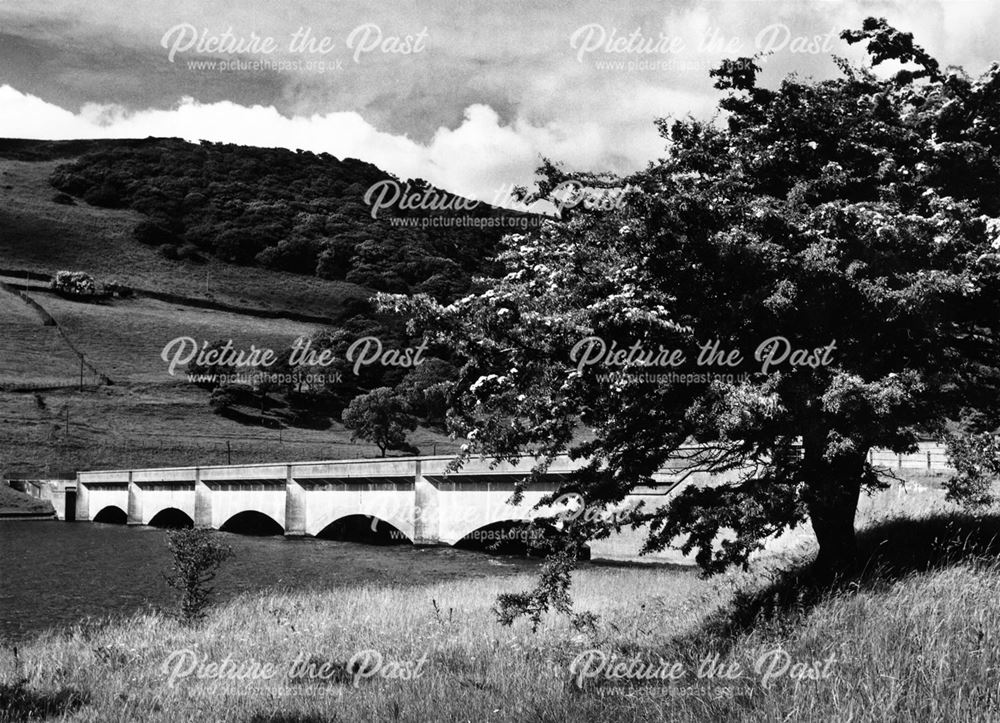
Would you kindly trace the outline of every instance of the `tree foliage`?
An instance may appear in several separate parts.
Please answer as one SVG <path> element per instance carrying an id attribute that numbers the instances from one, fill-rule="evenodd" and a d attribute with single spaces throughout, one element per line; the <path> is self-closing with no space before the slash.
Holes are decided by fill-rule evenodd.
<path id="1" fill-rule="evenodd" d="M 384 458 L 388 449 L 409 449 L 406 440 L 406 433 L 416 428 L 416 419 L 410 412 L 409 407 L 405 400 L 388 387 L 379 387 L 366 394 L 355 397 L 343 413 L 343 420 L 345 427 L 353 431 L 352 439 L 363 439 L 376 445 Z"/>
<path id="2" fill-rule="evenodd" d="M 693 441 L 702 446 L 686 458 L 685 470 L 724 473 L 711 484 L 687 487 L 667 506 L 639 509 L 628 521 L 648 526 L 647 552 L 677 544 L 709 573 L 747 562 L 767 539 L 808 519 L 820 543 L 818 567 L 832 574 L 850 567 L 854 552 L 854 518 L 859 494 L 882 484 L 866 455 L 873 446 L 909 453 L 923 434 L 939 434 L 946 422 L 976 408 L 996 419 L 999 351 L 995 326 L 1000 318 L 1000 70 L 996 64 L 978 80 L 955 68 L 944 71 L 907 35 L 873 18 L 843 36 L 848 43 L 867 42 L 874 63 L 892 59 L 918 68 L 887 78 L 837 59 L 840 76 L 823 82 L 790 76 L 771 89 L 760 86 L 753 58 L 726 63 L 712 74 L 724 94 L 719 121 L 662 120 L 657 124 L 669 146 L 666 158 L 619 182 L 634 188 L 613 211 L 579 209 L 535 233 L 508 238 L 500 257 L 507 273 L 451 304 L 383 294 L 382 306 L 409 314 L 412 324 L 465 359 L 454 395 L 453 428 L 470 439 L 464 453 L 512 460 L 521 452 L 538 456 L 529 485 L 558 453 L 588 460 L 555 494 L 574 490 L 598 508 L 619 502 Z M 577 367 L 570 354 L 580 340 L 593 335 L 621 348 L 686 349 L 686 363 L 671 369 Z M 836 343 L 828 364 L 805 366 L 786 363 L 763 370 L 754 350 L 777 335 L 798 349 L 817 350 Z M 693 349 L 712 340 L 743 355 L 733 367 L 695 365 Z M 568 530 L 579 538 L 607 536 L 620 520 Z M 642 371 L 703 374 L 703 379 L 651 378 Z M 540 188 L 553 188 L 562 176 L 548 163 Z"/>
<path id="3" fill-rule="evenodd" d="M 449 214 L 449 210 L 400 208 L 384 210 L 375 219 L 363 196 L 374 183 L 397 180 L 374 166 L 354 159 L 338 159 L 329 155 L 205 142 L 196 145 L 176 139 L 148 139 L 144 141 L 108 142 L 57 168 L 50 181 L 59 190 L 98 206 L 131 208 L 146 215 L 133 231 L 137 242 L 161 248 L 170 259 L 198 258 L 198 251 L 214 255 L 222 260 L 353 282 L 377 290 L 428 294 L 447 301 L 468 290 L 472 274 L 487 271 L 503 230 L 496 226 L 422 225 L 424 220 Z M 532 218 L 481 203 L 461 214 L 482 219 Z M 427 189 L 443 204 L 459 198 L 417 180 L 409 183 L 414 194 Z"/>

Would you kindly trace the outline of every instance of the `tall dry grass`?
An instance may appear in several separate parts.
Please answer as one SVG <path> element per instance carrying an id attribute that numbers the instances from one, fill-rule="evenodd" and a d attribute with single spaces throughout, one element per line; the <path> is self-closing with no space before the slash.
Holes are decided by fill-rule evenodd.
<path id="1" fill-rule="evenodd" d="M 522 624 L 507 629 L 497 623 L 491 609 L 496 594 L 532 584 L 532 577 L 468 580 L 408 589 L 369 586 L 325 592 L 257 594 L 216 608 L 201 628 L 186 628 L 171 618 L 146 614 L 44 634 L 19 648 L 17 664 L 9 647 L 0 652 L 0 675 L 9 714 L 30 705 L 66 721 L 382 721 L 767 721 L 963 721 L 1000 719 L 998 704 L 1000 565 L 996 563 L 995 520 L 950 517 L 888 523 L 868 532 L 863 542 L 873 562 L 863 573 L 836 588 L 816 587 L 807 564 L 766 576 L 737 574 L 706 581 L 680 569 L 595 567 L 579 572 L 572 585 L 576 606 L 601 616 L 593 629 L 576 630 L 563 617 L 549 616 L 535 634 Z M 164 664 L 172 652 L 189 648 L 202 662 L 272 663 L 283 672 L 297 659 L 343 673 L 330 682 L 178 678 L 172 688 Z M 633 684 L 595 676 L 578 687 L 571 666 L 575 657 L 589 650 L 653 664 L 678 662 L 687 673 L 681 680 Z M 424 658 L 416 679 L 352 679 L 345 665 L 356 652 L 372 648 L 410 672 Z M 705 656 L 717 655 L 718 663 L 740 674 L 732 679 L 694 675 Z M 767 668 L 784 660 L 801 668 Z"/>

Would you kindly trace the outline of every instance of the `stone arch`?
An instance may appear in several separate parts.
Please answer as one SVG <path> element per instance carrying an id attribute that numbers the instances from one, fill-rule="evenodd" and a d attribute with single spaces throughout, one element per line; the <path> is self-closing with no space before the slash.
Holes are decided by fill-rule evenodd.
<path id="1" fill-rule="evenodd" d="M 175 507 L 168 507 L 158 511 L 149 521 L 149 526 L 172 529 L 193 528 L 193 519 L 185 512 Z"/>
<path id="2" fill-rule="evenodd" d="M 400 532 L 409 541 L 413 541 L 415 532 L 413 522 L 394 514 L 387 514 L 362 509 L 357 511 L 331 513 L 326 515 L 317 522 L 308 526 L 307 533 L 319 538 L 322 532 L 339 521 L 347 517 L 364 517 L 369 526 L 374 520 L 388 525 Z"/>
<path id="3" fill-rule="evenodd" d="M 99 523 L 123 525 L 127 524 L 128 520 L 127 512 L 117 505 L 107 505 L 100 510 L 92 519 L 93 522 Z"/>
<path id="4" fill-rule="evenodd" d="M 481 551 L 496 554 L 526 554 L 529 550 L 531 539 L 538 531 L 532 527 L 530 518 L 520 517 L 512 517 L 478 525 L 465 533 L 452 543 L 452 547 Z"/>
<path id="5" fill-rule="evenodd" d="M 355 513 L 340 516 L 330 521 L 314 535 L 318 538 L 357 542 L 368 544 L 383 545 L 413 544 L 412 533 L 408 535 L 405 530 L 400 529 L 400 522 L 395 524 L 378 516 Z"/>
<path id="6" fill-rule="evenodd" d="M 512 517 L 480 525 L 466 533 L 451 545 L 457 548 L 481 551 L 493 554 L 527 556 L 538 554 L 537 546 L 546 539 L 564 534 L 550 523 L 538 522 L 535 518 L 519 517 Z M 584 552 L 583 559 L 589 559 L 589 549 Z"/>
<path id="7" fill-rule="evenodd" d="M 284 527 L 271 516 L 256 510 L 244 510 L 229 517 L 220 527 L 220 531 L 253 536 L 275 536 L 284 534 Z"/>

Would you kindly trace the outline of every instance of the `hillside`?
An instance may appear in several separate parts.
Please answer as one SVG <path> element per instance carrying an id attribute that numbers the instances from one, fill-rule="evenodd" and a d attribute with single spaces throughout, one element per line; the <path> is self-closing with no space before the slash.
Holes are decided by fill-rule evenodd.
<path id="1" fill-rule="evenodd" d="M 50 502 L 43 502 L 12 488 L 0 480 L 0 518 L 34 515 L 40 515 L 49 516 L 55 514 Z"/>
<path id="2" fill-rule="evenodd" d="M 251 307 L 289 310 L 334 317 L 347 299 L 365 299 L 372 289 L 423 292 L 445 298 L 464 292 L 472 275 L 488 269 L 488 260 L 502 234 L 539 222 L 537 218 L 478 204 L 464 211 L 381 209 L 375 219 L 364 195 L 373 183 L 398 181 L 369 163 L 308 153 L 152 138 L 132 141 L 75 141 L 53 142 L 0 139 L 0 270 L 52 273 L 59 269 L 81 269 L 137 287 Z M 415 180 L 410 185 L 443 205 L 471 205 L 468 201 Z M 452 223 L 455 214 L 484 223 L 482 228 Z"/>
<path id="3" fill-rule="evenodd" d="M 340 408 L 354 395 L 382 384 L 396 385 L 402 377 L 377 370 L 340 388 L 332 406 L 320 410 L 308 426 L 285 423 L 297 415 L 280 394 L 267 400 L 268 414 L 257 418 L 253 407 L 237 407 L 226 417 L 212 411 L 208 391 L 167 373 L 160 354 L 166 342 L 179 336 L 272 348 L 280 352 L 296 338 L 332 335 L 342 341 L 370 333 L 391 343 L 405 344 L 400 321 L 375 315 L 366 301 L 375 290 L 424 291 L 445 298 L 465 290 L 473 274 L 488 270 L 488 256 L 501 231 L 393 229 L 387 219 L 373 219 L 360 202 L 368 183 L 391 177 L 366 163 L 277 150 L 189 144 L 178 140 L 149 139 L 138 141 L 0 141 L 0 310 L 6 323 L 0 346 L 0 475 L 26 477 L 70 474 L 81 468 L 374 456 L 377 448 L 353 441 L 339 422 Z M 48 289 L 48 279 L 58 270 L 86 271 L 102 285 L 113 281 L 135 289 L 134 296 L 90 303 L 64 298 Z M 424 453 L 455 448 L 439 429 L 420 427 L 408 439 Z M 173 243 L 150 244 L 141 229 L 168 234 Z M 247 212 L 264 204 L 272 225 Z M 196 187 L 205 200 L 199 206 L 184 201 Z M 508 214 L 485 206 L 474 211 L 481 216 Z M 100 189 L 115 188 L 115 201 L 100 197 Z M 233 253 L 232 239 L 249 246 Z M 266 225 L 271 236 L 254 235 Z M 298 250 L 289 257 L 288 238 Z"/>
<path id="4" fill-rule="evenodd" d="M 25 162 L 0 158 L 0 269 L 9 272 L 33 272 L 51 274 L 60 269 L 86 270 L 100 278 L 117 280 L 131 286 L 216 301 L 238 306 L 276 310 L 291 309 L 326 316 L 336 312 L 347 298 L 365 298 L 369 292 L 360 286 L 343 282 L 230 264 L 209 257 L 199 262 L 166 259 L 154 248 L 137 243 L 131 237 L 132 231 L 144 216 L 134 211 L 95 208 L 84 204 L 69 205 L 54 203 L 52 199 L 56 192 L 48 180 L 60 161 Z"/>

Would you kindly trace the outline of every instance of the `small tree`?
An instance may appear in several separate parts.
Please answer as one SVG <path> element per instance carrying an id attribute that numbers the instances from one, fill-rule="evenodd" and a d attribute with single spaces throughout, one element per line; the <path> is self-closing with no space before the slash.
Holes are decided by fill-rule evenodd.
<path id="1" fill-rule="evenodd" d="M 408 404 L 388 387 L 380 387 L 368 393 L 354 398 L 343 414 L 343 421 L 346 428 L 353 430 L 352 439 L 362 439 L 373 443 L 378 446 L 383 458 L 388 448 L 399 448 L 406 445 L 406 432 L 416 428 L 416 418 L 410 414 Z"/>
<path id="2" fill-rule="evenodd" d="M 181 593 L 180 608 L 182 620 L 187 623 L 193 623 L 203 618 L 213 589 L 210 585 L 222 563 L 234 555 L 231 548 L 220 543 L 214 536 L 213 531 L 206 529 L 184 529 L 170 532 L 168 536 L 168 545 L 173 557 L 173 563 L 170 570 L 165 577 L 168 584 Z"/>

